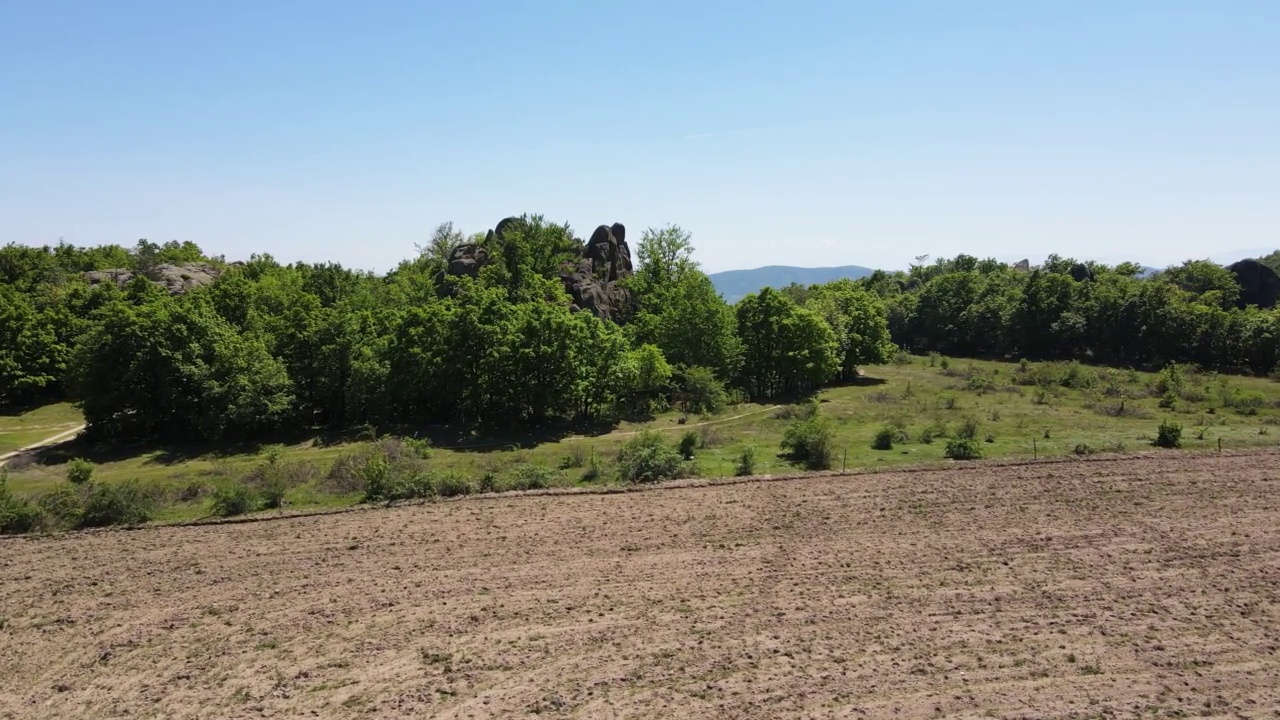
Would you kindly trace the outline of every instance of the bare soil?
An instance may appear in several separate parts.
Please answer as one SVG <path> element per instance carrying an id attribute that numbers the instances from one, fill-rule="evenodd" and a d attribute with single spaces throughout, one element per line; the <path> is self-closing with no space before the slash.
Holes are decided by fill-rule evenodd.
<path id="1" fill-rule="evenodd" d="M 1050 463 L 1005 463 L 613 494 L 487 498 L 246 524 L 102 532 L 0 541 L 0 718 L 506 717 L 527 715 L 590 717 L 1271 717 L 1280 716 L 1280 453 L 1201 455 L 1168 454 Z"/>

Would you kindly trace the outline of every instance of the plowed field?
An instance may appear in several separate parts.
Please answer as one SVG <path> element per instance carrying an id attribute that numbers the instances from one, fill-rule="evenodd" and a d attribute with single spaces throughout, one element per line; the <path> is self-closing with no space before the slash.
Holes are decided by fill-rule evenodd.
<path id="1" fill-rule="evenodd" d="M 87 533 L 0 541 L 0 718 L 507 717 L 511 716 L 636 717 L 1278 717 L 1280 707 L 1280 454 L 1164 454 L 1034 464 L 994 463 L 936 469 L 676 488 L 630 493 L 485 498 L 244 524 Z"/>

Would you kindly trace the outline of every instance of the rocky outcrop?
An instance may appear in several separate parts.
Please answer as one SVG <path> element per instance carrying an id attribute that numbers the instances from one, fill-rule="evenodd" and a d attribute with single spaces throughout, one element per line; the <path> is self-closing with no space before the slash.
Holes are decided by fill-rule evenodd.
<path id="1" fill-rule="evenodd" d="M 602 318 L 618 321 L 624 320 L 634 303 L 631 293 L 618 282 L 631 275 L 633 268 L 630 250 L 625 239 L 625 227 L 618 222 L 610 226 L 600 225 L 587 243 L 583 256 L 572 270 L 561 275 L 566 291 L 573 299 L 572 311 L 586 310 Z"/>
<path id="2" fill-rule="evenodd" d="M 1024 259 L 1011 266 L 1016 271 L 1024 273 L 1029 273 L 1031 269 L 1029 259 Z"/>
<path id="3" fill-rule="evenodd" d="M 626 228 L 619 222 L 611 225 L 599 225 L 583 248 L 580 258 L 565 264 L 559 276 L 572 303 L 570 307 L 574 312 L 588 311 L 602 318 L 623 322 L 634 307 L 634 298 L 621 282 L 633 272 L 632 254 L 626 242 Z M 504 245 L 508 232 L 522 219 L 511 217 L 503 220 L 487 234 L 483 243 L 458 245 L 449 255 L 447 268 L 436 275 L 436 283 L 443 295 L 452 291 L 446 281 L 448 277 L 477 277 L 482 268 L 495 260 Z"/>
<path id="4" fill-rule="evenodd" d="M 163 288 L 171 295 L 179 295 L 198 287 L 211 284 L 217 280 L 222 271 L 209 263 L 186 263 L 178 265 L 168 264 L 158 265 L 145 272 L 146 279 Z M 91 271 L 84 273 L 85 279 L 92 285 L 110 282 L 123 286 L 133 280 L 135 272 L 124 269 L 112 269 L 100 271 Z"/>
<path id="5" fill-rule="evenodd" d="M 1095 280 L 1095 275 L 1092 269 L 1083 263 L 1076 263 L 1070 270 L 1071 277 L 1077 282 L 1091 281 Z"/>
<path id="6" fill-rule="evenodd" d="M 1280 274 L 1268 266 L 1254 259 L 1245 259 L 1226 267 L 1234 276 L 1241 289 L 1237 304 L 1241 308 L 1251 305 L 1266 309 L 1274 308 L 1280 300 Z"/>

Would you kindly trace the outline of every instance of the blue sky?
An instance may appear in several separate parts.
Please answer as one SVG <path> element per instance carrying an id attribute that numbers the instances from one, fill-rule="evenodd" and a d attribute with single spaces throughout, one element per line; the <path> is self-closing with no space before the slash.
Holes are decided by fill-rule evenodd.
<path id="1" fill-rule="evenodd" d="M 488 229 L 506 215 L 538 211 L 587 235 L 598 224 L 622 221 L 636 237 L 643 227 L 676 222 L 694 233 L 697 257 L 709 272 L 771 264 L 904 267 L 920 254 L 1042 258 L 1049 253 L 1154 264 L 1280 246 L 1280 3 L 1232 1 L 894 2 L 329 2 L 85 2 L 0 0 L 0 243 L 194 241 L 231 259 L 267 251 L 282 260 L 332 261 L 383 271 L 414 252 L 438 222 L 451 220 L 468 231 Z"/>

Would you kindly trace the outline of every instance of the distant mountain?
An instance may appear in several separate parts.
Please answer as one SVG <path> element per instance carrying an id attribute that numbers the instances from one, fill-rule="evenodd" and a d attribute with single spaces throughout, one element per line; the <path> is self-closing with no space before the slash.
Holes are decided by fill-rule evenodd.
<path id="1" fill-rule="evenodd" d="M 752 269 L 725 271 L 708 275 L 718 292 L 723 295 L 726 301 L 732 304 L 749 294 L 756 292 L 766 287 L 781 288 L 794 283 L 805 285 L 824 283 L 844 278 L 857 279 L 865 277 L 875 272 L 872 268 L 852 265 L 838 267 L 810 268 L 783 266 L 769 266 Z"/>

